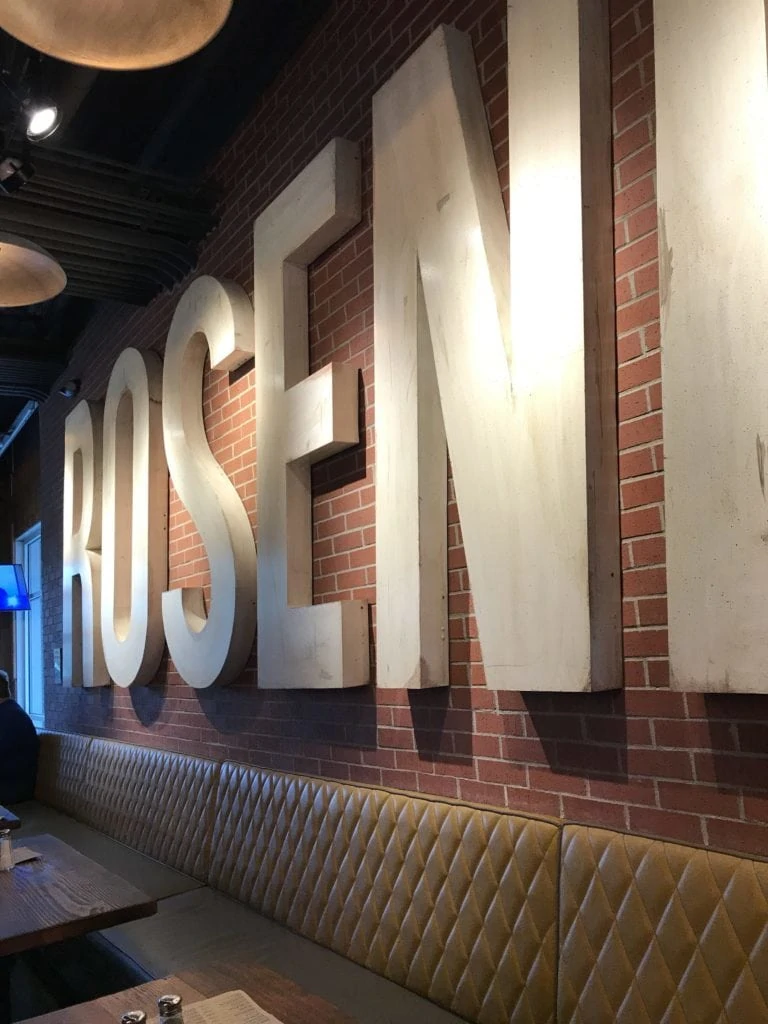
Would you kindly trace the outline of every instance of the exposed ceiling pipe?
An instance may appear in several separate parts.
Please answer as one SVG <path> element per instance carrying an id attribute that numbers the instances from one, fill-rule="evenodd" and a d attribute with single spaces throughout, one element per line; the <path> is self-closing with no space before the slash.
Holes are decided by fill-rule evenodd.
<path id="1" fill-rule="evenodd" d="M 39 403 L 29 400 L 17 415 L 8 431 L 0 437 L 0 458 L 5 453 L 29 420 L 37 410 Z"/>

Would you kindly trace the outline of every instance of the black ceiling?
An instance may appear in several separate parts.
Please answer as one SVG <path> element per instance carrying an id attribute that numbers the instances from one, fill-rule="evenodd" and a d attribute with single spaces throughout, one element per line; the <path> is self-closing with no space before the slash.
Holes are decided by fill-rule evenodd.
<path id="1" fill-rule="evenodd" d="M 269 84 L 324 11 L 330 6 L 330 0 L 234 0 L 232 11 L 223 29 L 203 50 L 184 61 L 168 67 L 140 72 L 102 72 L 95 77 L 65 133 L 67 146 L 129 163 L 135 166 L 185 176 L 198 176 L 249 112 L 259 94 Z"/>
<path id="2" fill-rule="evenodd" d="M 17 234 L 45 248 L 61 263 L 67 275 L 66 295 L 94 299 L 105 298 L 142 305 L 150 301 L 158 292 L 182 280 L 195 265 L 197 245 L 213 226 L 213 190 L 190 182 L 67 151 L 33 146 L 30 158 L 36 174 L 14 195 L 0 197 L 0 230 Z"/>
<path id="3" fill-rule="evenodd" d="M 36 54 L 0 30 L 0 65 L 5 88 L 0 89 L 0 127 L 12 136 L 13 97 L 28 88 L 51 97 L 64 111 L 64 123 L 55 136 L 32 151 L 36 175 L 14 196 L 0 195 L 0 229 L 26 237 L 50 250 L 66 269 L 70 283 L 63 294 L 50 302 L 19 310 L 0 310 L 0 396 L 16 396 L 0 403 L 0 433 L 15 402 L 31 395 L 30 384 L 44 393 L 64 363 L 68 349 L 102 298 L 142 304 L 186 274 L 193 267 L 198 244 L 213 224 L 214 192 L 200 184 L 205 170 L 324 11 L 331 0 L 235 0 L 230 18 L 218 36 L 203 50 L 177 65 L 141 72 L 92 71 Z"/>

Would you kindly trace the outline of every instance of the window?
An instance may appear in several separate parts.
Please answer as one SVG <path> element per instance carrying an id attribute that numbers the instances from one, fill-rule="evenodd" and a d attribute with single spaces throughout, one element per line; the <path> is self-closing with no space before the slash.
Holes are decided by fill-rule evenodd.
<path id="1" fill-rule="evenodd" d="M 22 565 L 29 593 L 30 611 L 14 613 L 16 699 L 27 712 L 37 727 L 44 727 L 44 691 L 42 645 L 42 590 L 41 567 L 41 530 L 39 522 L 19 537 L 15 544 L 15 560 Z"/>

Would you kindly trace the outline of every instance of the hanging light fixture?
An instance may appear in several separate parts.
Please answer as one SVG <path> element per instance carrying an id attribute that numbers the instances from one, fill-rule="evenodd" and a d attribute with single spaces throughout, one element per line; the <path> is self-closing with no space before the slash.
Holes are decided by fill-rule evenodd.
<path id="1" fill-rule="evenodd" d="M 66 274 L 58 262 L 42 248 L 24 238 L 0 232 L 0 308 L 16 307 L 30 305 L 53 298 L 63 290 L 67 282 Z"/>
<path id="2" fill-rule="evenodd" d="M 26 44 L 41 52 L 71 63 L 105 69 L 132 70 L 150 68 L 174 63 L 198 51 L 216 35 L 227 19 L 233 0 L 0 0 L 0 27 Z"/>

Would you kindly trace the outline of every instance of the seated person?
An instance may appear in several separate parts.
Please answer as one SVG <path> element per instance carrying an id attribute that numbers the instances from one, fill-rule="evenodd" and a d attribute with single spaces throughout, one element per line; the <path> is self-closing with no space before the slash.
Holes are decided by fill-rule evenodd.
<path id="1" fill-rule="evenodd" d="M 8 805 L 32 799 L 34 794 L 38 752 L 38 739 L 35 727 L 28 715 L 12 698 L 9 675 L 0 669 L 0 804 Z"/>

